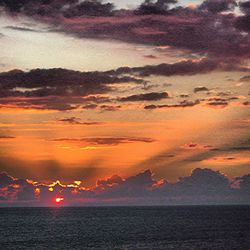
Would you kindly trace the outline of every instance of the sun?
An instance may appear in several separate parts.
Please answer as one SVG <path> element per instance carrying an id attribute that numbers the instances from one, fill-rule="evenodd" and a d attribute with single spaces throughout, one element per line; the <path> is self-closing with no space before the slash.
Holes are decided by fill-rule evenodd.
<path id="1" fill-rule="evenodd" d="M 59 204 L 64 201 L 64 198 L 62 197 L 56 197 L 55 200 L 56 203 Z"/>

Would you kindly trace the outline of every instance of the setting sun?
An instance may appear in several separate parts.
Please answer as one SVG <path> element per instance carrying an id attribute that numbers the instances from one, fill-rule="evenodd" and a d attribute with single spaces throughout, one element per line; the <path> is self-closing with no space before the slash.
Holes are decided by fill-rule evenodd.
<path id="1" fill-rule="evenodd" d="M 64 198 L 62 197 L 57 197 L 55 200 L 55 202 L 59 204 L 60 203 L 64 201 Z"/>

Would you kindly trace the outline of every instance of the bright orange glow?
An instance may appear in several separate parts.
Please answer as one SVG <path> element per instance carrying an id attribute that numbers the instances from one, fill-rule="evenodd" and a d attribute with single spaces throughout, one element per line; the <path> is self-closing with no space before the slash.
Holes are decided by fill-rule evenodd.
<path id="1" fill-rule="evenodd" d="M 35 192 L 36 194 L 40 194 L 41 191 L 40 188 L 35 188 Z"/>
<path id="2" fill-rule="evenodd" d="M 57 197 L 55 200 L 55 202 L 59 204 L 60 203 L 65 200 L 64 199 L 63 197 Z"/>

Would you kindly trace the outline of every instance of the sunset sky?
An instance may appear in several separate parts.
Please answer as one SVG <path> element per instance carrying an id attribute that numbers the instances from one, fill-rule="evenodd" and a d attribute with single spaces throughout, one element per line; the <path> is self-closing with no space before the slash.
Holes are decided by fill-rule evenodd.
<path id="1" fill-rule="evenodd" d="M 152 181 L 151 185 L 159 185 L 164 182 L 176 183 L 181 176 L 189 176 L 194 169 L 208 169 L 231 180 L 250 173 L 250 136 L 249 132 L 250 118 L 250 60 L 250 1 L 219 0 L 191 1 L 160 0 L 156 1 L 122 0 L 111 1 L 43 0 L 0 0 L 0 113 L 0 170 L 3 181 L 8 178 L 28 179 L 33 191 L 41 192 L 36 183 L 47 185 L 58 180 L 66 185 L 79 181 L 84 188 L 99 190 L 106 188 L 98 186 L 98 180 L 106 180 L 113 175 L 122 179 L 113 183 L 119 185 L 120 181 L 145 173 Z M 0 178 L 0 196 L 9 199 L 6 189 Z"/>

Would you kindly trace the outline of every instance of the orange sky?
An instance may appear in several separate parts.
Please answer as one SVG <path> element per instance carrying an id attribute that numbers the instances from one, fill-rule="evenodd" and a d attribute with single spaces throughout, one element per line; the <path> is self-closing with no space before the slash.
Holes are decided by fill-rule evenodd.
<path id="1" fill-rule="evenodd" d="M 80 94 L 81 88 L 76 89 L 70 85 L 58 90 L 54 85 L 47 88 L 53 94 L 28 96 L 27 92 L 40 90 L 43 85 L 37 87 L 36 82 L 30 82 L 24 86 L 25 80 L 20 80 L 12 90 L 19 91 L 15 96 L 9 93 L 1 95 L 0 102 L 1 111 L 0 134 L 0 171 L 6 171 L 13 176 L 48 182 L 60 179 L 66 182 L 82 179 L 87 185 L 93 185 L 97 179 L 107 177 L 113 174 L 118 174 L 125 177 L 149 168 L 154 172 L 157 179 L 167 179 L 174 182 L 178 177 L 189 174 L 193 169 L 198 167 L 219 170 L 232 177 L 249 173 L 250 168 L 249 147 L 249 124 L 250 120 L 249 105 L 249 80 L 243 80 L 249 70 L 249 58 L 244 58 L 244 63 L 239 63 L 245 69 L 228 69 L 228 60 L 215 69 L 191 73 L 155 74 L 144 75 L 135 67 L 154 66 L 162 63 L 176 66 L 180 63 L 200 64 L 204 58 L 220 60 L 210 51 L 200 51 L 179 47 L 178 44 L 161 46 L 151 43 L 144 44 L 140 41 L 112 37 L 107 40 L 97 38 L 91 35 L 82 37 L 66 32 L 48 32 L 52 24 L 47 20 L 42 20 L 21 14 L 14 18 L 5 13 L 0 19 L 0 45 L 3 51 L 0 57 L 0 83 L 5 87 L 5 73 L 16 68 L 25 72 L 38 68 L 48 70 L 52 68 L 63 68 L 70 70 L 85 72 L 104 72 L 126 66 L 134 69 L 125 77 L 130 76 L 131 80 L 118 81 L 108 83 L 108 90 L 101 90 L 95 94 L 95 88 L 88 93 Z M 167 97 L 147 100 L 144 94 L 166 93 Z M 75 19 L 61 24 L 65 29 L 76 23 Z M 182 23 L 184 19 L 173 18 L 167 21 Z M 150 35 L 159 35 L 154 27 L 150 31 Z M 20 30 L 21 26 L 27 29 L 31 27 L 37 31 Z M 74 105 L 65 109 L 64 104 Z M 195 18 L 190 19 L 190 23 L 195 22 Z M 77 22 L 84 22 L 80 18 Z"/>

